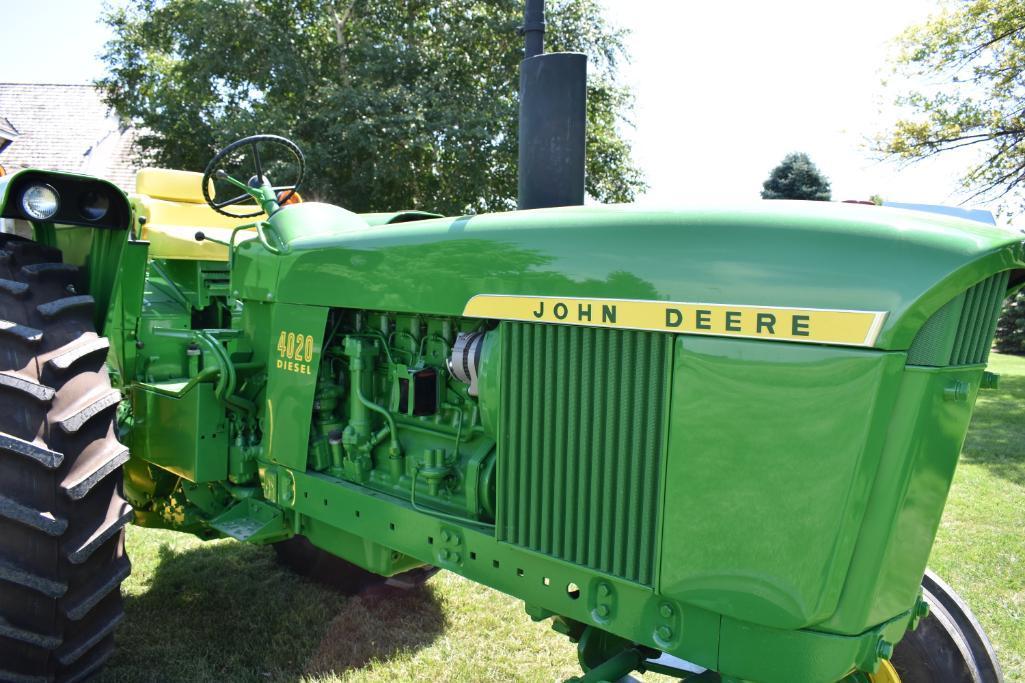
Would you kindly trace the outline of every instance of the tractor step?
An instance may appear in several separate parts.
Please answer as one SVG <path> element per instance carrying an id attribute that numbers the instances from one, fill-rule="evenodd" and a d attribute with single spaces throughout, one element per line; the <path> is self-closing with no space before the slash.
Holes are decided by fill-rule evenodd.
<path id="1" fill-rule="evenodd" d="M 210 522 L 210 526 L 218 531 L 239 541 L 254 543 L 258 544 L 282 540 L 290 535 L 291 531 L 285 523 L 281 510 L 263 502 L 251 499 L 246 499 L 236 504 Z"/>

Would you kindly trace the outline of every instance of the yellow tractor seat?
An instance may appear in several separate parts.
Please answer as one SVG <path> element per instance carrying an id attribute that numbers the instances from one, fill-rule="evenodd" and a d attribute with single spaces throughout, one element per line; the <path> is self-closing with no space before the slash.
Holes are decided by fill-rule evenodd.
<path id="1" fill-rule="evenodd" d="M 228 261 L 228 249 L 224 246 L 208 240 L 195 241 L 195 234 L 200 231 L 212 238 L 228 242 L 234 228 L 262 218 L 232 218 L 216 212 L 205 203 L 201 188 L 202 173 L 152 168 L 145 168 L 138 171 L 136 178 L 136 192 L 131 198 L 137 215 L 146 219 L 139 238 L 150 242 L 149 258 L 221 261 Z M 239 232 L 236 242 L 256 237 L 255 229 Z"/>

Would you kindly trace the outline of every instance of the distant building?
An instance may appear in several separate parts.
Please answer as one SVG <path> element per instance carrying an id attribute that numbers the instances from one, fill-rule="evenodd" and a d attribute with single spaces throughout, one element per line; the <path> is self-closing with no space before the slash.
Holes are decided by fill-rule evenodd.
<path id="1" fill-rule="evenodd" d="M 32 167 L 93 175 L 112 181 L 127 193 L 135 190 L 135 173 L 142 164 L 135 146 L 137 131 L 123 125 L 102 101 L 99 91 L 91 85 L 18 83 L 0 83 L 0 164 L 9 173 L 21 168 Z"/>

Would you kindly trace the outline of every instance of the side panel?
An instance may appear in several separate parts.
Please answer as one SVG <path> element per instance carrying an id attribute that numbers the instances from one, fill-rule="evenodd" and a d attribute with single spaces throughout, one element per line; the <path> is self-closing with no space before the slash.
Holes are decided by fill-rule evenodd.
<path id="1" fill-rule="evenodd" d="M 912 606 L 919 592 L 920 584 L 942 514 L 962 444 L 966 435 L 983 370 L 981 366 L 959 368 L 908 367 L 905 372 L 863 528 L 857 544 L 848 579 L 835 615 L 817 627 L 849 634 L 886 619 Z"/>
<path id="2" fill-rule="evenodd" d="M 314 396 L 322 351 L 328 309 L 324 308 L 285 304 L 274 304 L 270 316 L 271 324 L 268 332 L 268 379 L 263 427 L 268 448 L 263 457 L 270 462 L 298 470 L 306 470 Z"/>
<path id="3" fill-rule="evenodd" d="M 662 594 L 742 620 L 788 629 L 805 627 L 830 615 L 838 600 L 875 473 L 905 354 L 788 344 L 678 337 L 674 364 L 660 588 Z"/>
<path id="4" fill-rule="evenodd" d="M 180 397 L 173 397 L 136 386 L 131 390 L 134 421 L 131 449 L 134 453 L 144 454 L 145 460 L 195 483 L 222 481 L 227 478 L 228 450 L 228 427 L 222 404 L 215 398 L 212 384 L 199 384 Z"/>
<path id="5" fill-rule="evenodd" d="M 102 328 L 105 335 L 109 337 L 111 346 L 110 358 L 120 376 L 120 381 L 125 384 L 133 380 L 136 374 L 136 361 L 139 351 L 137 344 L 139 321 L 142 309 L 148 251 L 148 242 L 128 241 L 124 246 L 111 295 L 110 306 L 106 313 L 106 319 Z"/>

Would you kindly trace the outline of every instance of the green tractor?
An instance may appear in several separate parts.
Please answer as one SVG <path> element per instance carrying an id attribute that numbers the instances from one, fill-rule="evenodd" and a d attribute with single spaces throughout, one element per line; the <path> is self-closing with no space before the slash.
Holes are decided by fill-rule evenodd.
<path id="1" fill-rule="evenodd" d="M 977 393 L 995 380 L 984 370 L 1002 301 L 1025 282 L 1022 238 L 959 219 L 867 206 L 779 201 L 737 209 L 652 210 L 630 206 L 575 206 L 582 198 L 582 126 L 548 125 L 582 112 L 581 57 L 539 53 L 539 21 L 528 16 L 523 88 L 521 212 L 447 218 L 420 211 L 357 215 L 332 204 L 299 201 L 304 155 L 284 138 L 264 135 L 242 139 L 217 153 L 204 173 L 143 169 L 131 199 L 105 180 L 30 169 L 0 178 L 0 216 L 29 224 L 32 236 L 0 236 L 0 681 L 80 681 L 96 673 L 113 651 L 113 634 L 123 616 L 119 585 L 130 573 L 123 532 L 127 523 L 274 546 L 289 565 L 353 591 L 379 580 L 415 585 L 442 568 L 522 599 L 528 613 L 576 642 L 585 681 L 606 681 L 649 670 L 689 680 L 779 683 L 991 683 L 1002 680 L 992 649 L 967 607 L 926 566 Z"/>

